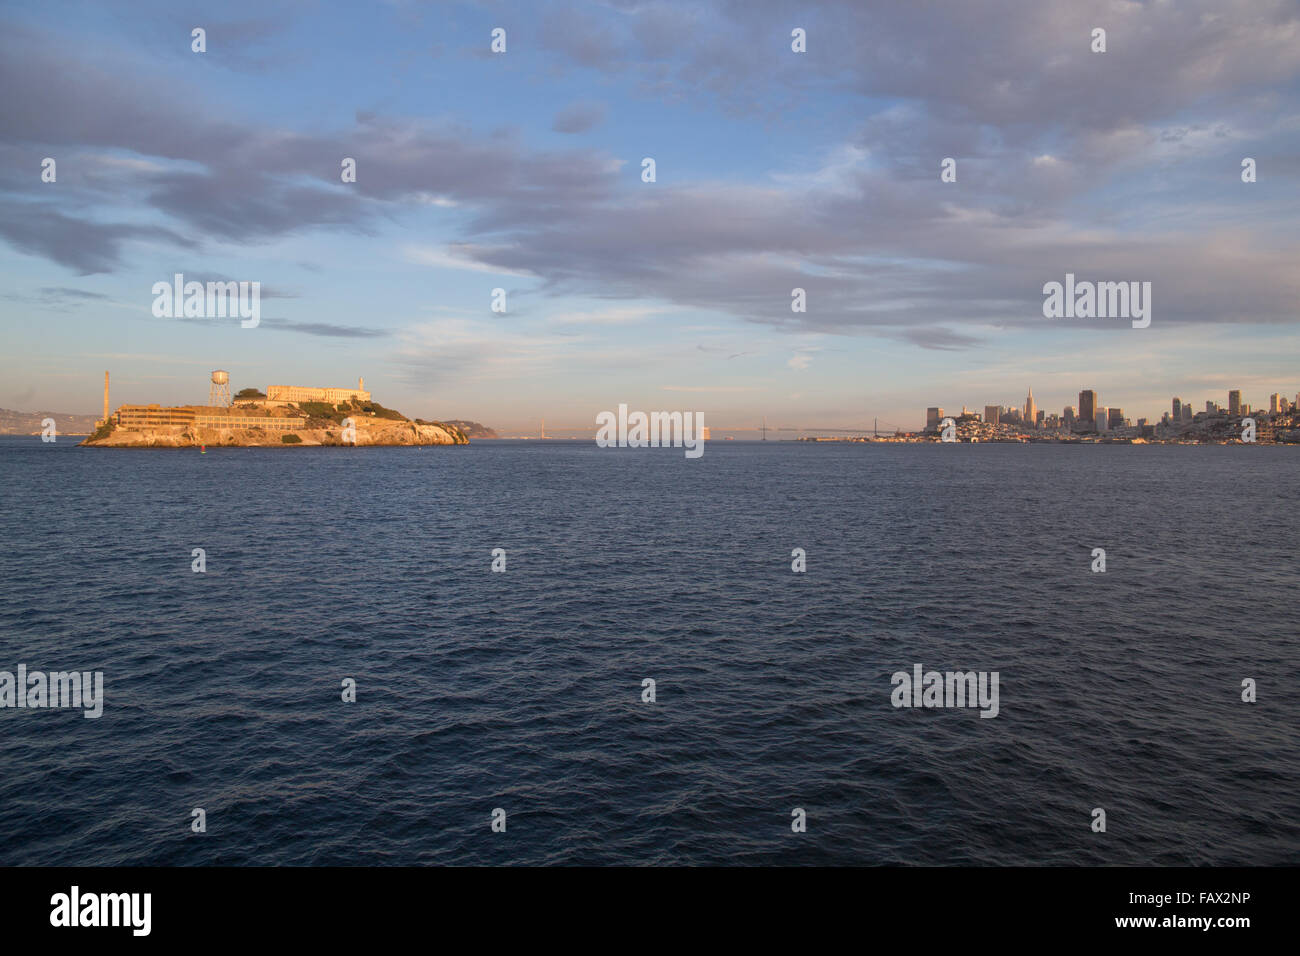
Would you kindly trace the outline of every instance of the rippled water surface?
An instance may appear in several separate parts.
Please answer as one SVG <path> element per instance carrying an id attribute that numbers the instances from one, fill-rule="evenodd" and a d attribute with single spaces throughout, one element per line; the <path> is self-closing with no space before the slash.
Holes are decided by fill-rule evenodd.
<path id="1" fill-rule="evenodd" d="M 1297 448 L 955 445 L 894 446 L 713 442 L 697 461 L 676 450 L 597 449 L 592 443 L 485 442 L 451 448 L 110 450 L 0 438 L 0 668 L 103 670 L 107 704 L 98 721 L 74 711 L 0 709 L 0 864 L 696 863 L 1157 864 L 1300 864 L 1300 609 L 1297 599 Z M 1000 713 L 892 708 L 890 675 L 918 663 L 929 669 L 999 671 Z M 807 809 L 808 833 L 791 833 L 791 808 Z M 193 807 L 207 810 L 208 833 L 189 832 Z M 1106 808 L 1108 832 L 1091 833 L 1091 808 Z M 1107 573 L 1090 572 L 1092 548 L 1107 549 Z M 1258 703 L 1240 702 L 1245 677 L 1259 681 Z M 807 574 L 789 570 L 794 547 L 807 549 Z M 507 572 L 490 572 L 492 548 L 507 549 Z M 494 807 L 507 809 L 507 833 L 490 832 Z M 656 679 L 658 703 L 640 702 L 644 677 Z M 191 572 L 191 549 L 206 549 L 207 573 Z M 357 703 L 340 701 L 341 680 L 357 680 Z"/>

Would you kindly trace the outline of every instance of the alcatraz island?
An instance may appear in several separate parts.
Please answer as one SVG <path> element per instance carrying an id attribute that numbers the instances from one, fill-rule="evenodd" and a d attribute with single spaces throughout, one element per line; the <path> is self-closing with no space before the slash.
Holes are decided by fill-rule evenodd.
<path id="1" fill-rule="evenodd" d="M 356 389 L 271 385 L 264 390 L 247 387 L 230 397 L 228 371 L 216 370 L 211 373 L 208 405 L 122 405 L 109 413 L 109 373 L 105 371 L 103 415 L 92 434 L 81 443 L 85 446 L 143 448 L 214 446 L 342 446 L 455 445 L 470 442 L 460 423 L 411 419 L 374 401 L 360 378 Z"/>

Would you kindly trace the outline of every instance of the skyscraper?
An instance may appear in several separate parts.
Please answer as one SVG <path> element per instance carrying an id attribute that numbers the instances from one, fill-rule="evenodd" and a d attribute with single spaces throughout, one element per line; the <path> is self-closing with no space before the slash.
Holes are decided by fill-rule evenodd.
<path id="1" fill-rule="evenodd" d="M 1032 393 L 1032 388 L 1030 388 L 1025 402 L 1024 418 L 1025 423 L 1031 426 L 1035 425 L 1037 420 L 1037 411 L 1035 402 Z"/>
<path id="2" fill-rule="evenodd" d="M 1270 397 L 1270 414 L 1279 414 L 1282 410 L 1280 403 L 1282 400 L 1279 393 L 1273 393 Z"/>
<path id="3" fill-rule="evenodd" d="M 944 411 L 942 407 L 928 407 L 927 414 L 926 425 L 927 429 L 936 429 L 944 416 Z"/>
<path id="4" fill-rule="evenodd" d="M 1228 397 L 1229 415 L 1236 416 L 1242 414 L 1241 407 L 1241 394 L 1240 390 L 1229 390 Z"/>
<path id="5" fill-rule="evenodd" d="M 986 405 L 984 408 L 984 419 L 986 423 L 996 425 L 1000 423 L 1001 417 L 1001 407 L 997 405 Z"/>
<path id="6" fill-rule="evenodd" d="M 1095 417 L 1095 424 L 1096 430 L 1099 434 L 1107 432 L 1109 428 L 1108 410 L 1105 406 L 1096 408 Z"/>
<path id="7" fill-rule="evenodd" d="M 1174 397 L 1172 400 L 1171 416 L 1174 421 L 1178 422 L 1182 420 L 1182 403 L 1179 397 Z"/>
<path id="8" fill-rule="evenodd" d="M 1066 426 L 1069 427 L 1073 426 L 1076 419 L 1075 410 L 1074 406 L 1065 406 L 1063 414 L 1063 419 Z"/>
<path id="9" fill-rule="evenodd" d="M 1084 390 L 1079 393 L 1079 409 L 1078 416 L 1080 421 L 1087 424 L 1095 423 L 1098 398 L 1097 392 L 1093 390 Z"/>
<path id="10" fill-rule="evenodd" d="M 1114 407 L 1108 408 L 1108 426 L 1111 430 L 1122 427 L 1124 423 L 1123 413 L 1122 408 Z"/>

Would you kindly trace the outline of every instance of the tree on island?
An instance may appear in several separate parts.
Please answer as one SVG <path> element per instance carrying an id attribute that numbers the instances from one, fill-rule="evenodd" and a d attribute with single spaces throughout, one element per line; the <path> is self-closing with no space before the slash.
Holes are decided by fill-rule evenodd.
<path id="1" fill-rule="evenodd" d="M 267 395 L 254 387 L 251 387 L 242 389 L 234 395 L 235 400 L 244 399 L 265 399 Z"/>

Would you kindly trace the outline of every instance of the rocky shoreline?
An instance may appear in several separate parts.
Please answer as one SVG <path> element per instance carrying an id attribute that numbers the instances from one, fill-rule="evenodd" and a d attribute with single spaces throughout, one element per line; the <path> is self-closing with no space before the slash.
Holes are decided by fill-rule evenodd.
<path id="1" fill-rule="evenodd" d="M 82 446 L 108 448 L 189 448 L 202 446 L 219 447 L 353 447 L 351 442 L 344 443 L 341 427 L 297 429 L 291 432 L 256 428 L 221 429 L 173 426 L 134 430 L 118 426 L 107 434 L 91 436 L 78 444 Z M 355 446 L 411 446 L 468 444 L 469 440 L 462 431 L 451 425 L 405 421 L 371 420 L 357 424 Z M 285 441 L 294 437 L 299 441 Z"/>

